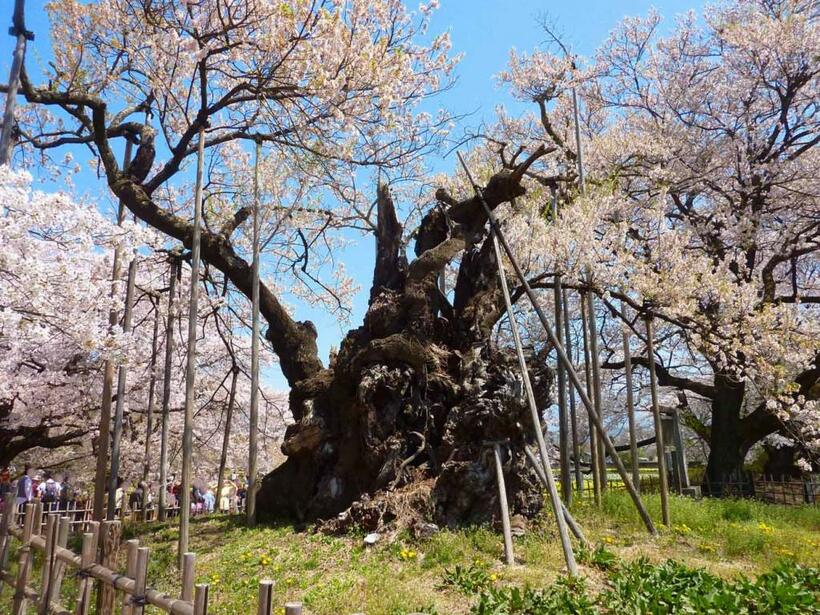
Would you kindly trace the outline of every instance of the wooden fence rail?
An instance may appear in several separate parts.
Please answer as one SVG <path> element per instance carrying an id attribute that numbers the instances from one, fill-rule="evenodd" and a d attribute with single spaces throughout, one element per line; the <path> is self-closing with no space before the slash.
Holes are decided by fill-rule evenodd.
<path id="1" fill-rule="evenodd" d="M 207 615 L 209 591 L 208 584 L 195 584 L 195 558 L 193 553 L 185 554 L 181 578 L 181 590 L 178 598 L 149 587 L 147 575 L 150 551 L 136 540 L 126 541 L 126 574 L 116 571 L 116 555 L 119 551 L 120 521 L 97 522 L 85 521 L 81 552 L 77 554 L 66 547 L 72 519 L 63 511 L 45 512 L 43 504 L 38 499 L 26 504 L 20 525 L 13 494 L 7 494 L 0 522 L 0 600 L 6 585 L 13 589 L 11 615 L 88 615 L 96 599 L 96 615 L 113 615 L 118 602 L 124 615 L 144 615 L 145 607 L 149 605 L 171 615 Z M 253 612 L 257 615 L 272 615 L 274 608 L 272 597 L 273 580 L 262 580 L 259 589 L 259 603 Z M 69 570 L 75 570 L 80 585 L 73 605 L 64 605 L 61 596 L 63 581 Z M 43 554 L 39 585 L 32 584 L 35 551 Z M 290 602 L 284 605 L 286 615 L 302 615 L 302 603 Z M 13 574 L 9 561 L 14 540 L 18 542 L 16 551 L 17 567 Z"/>

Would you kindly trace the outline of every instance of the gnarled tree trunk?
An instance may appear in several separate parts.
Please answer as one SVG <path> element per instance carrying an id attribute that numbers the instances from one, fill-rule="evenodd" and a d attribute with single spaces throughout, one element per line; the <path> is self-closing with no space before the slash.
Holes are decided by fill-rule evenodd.
<path id="1" fill-rule="evenodd" d="M 509 441 L 518 452 L 532 430 L 514 354 L 490 343 L 490 332 L 504 311 L 494 252 L 485 228 L 486 218 L 476 198 L 456 201 L 440 190 L 437 197 L 442 206 L 425 216 L 416 236 L 415 260 L 408 262 L 401 243 L 402 230 L 386 187 L 378 188 L 377 258 L 368 309 L 362 326 L 349 332 L 329 366 L 293 385 L 290 401 L 295 423 L 288 427 L 282 449 L 288 459 L 263 480 L 258 499 L 259 511 L 305 519 L 332 517 L 359 499 L 418 479 L 431 480 L 433 513 L 438 521 L 449 524 L 489 520 L 497 509 L 490 441 Z M 541 498 L 535 475 L 530 473 L 523 455 L 511 455 L 507 483 L 512 510 L 531 514 L 540 508 Z M 494 176 L 484 191 L 491 208 L 524 194 L 519 179 L 538 152 L 528 161 Z M 541 407 L 547 406 L 552 375 L 542 357 L 531 357 L 531 372 Z M 460 254 L 461 260 L 452 303 L 440 292 L 437 280 L 443 267 Z"/>

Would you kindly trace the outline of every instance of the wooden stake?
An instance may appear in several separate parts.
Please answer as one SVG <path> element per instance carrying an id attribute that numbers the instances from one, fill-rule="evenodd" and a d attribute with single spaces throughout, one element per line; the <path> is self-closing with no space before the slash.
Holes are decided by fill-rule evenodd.
<path id="1" fill-rule="evenodd" d="M 289 602 L 285 604 L 285 615 L 302 615 L 302 602 Z"/>
<path id="2" fill-rule="evenodd" d="M 132 597 L 132 607 L 131 611 L 132 615 L 143 615 L 144 611 L 148 563 L 149 557 L 149 549 L 146 547 L 138 547 L 136 557 L 136 562 L 134 594 Z"/>
<path id="3" fill-rule="evenodd" d="M 569 387 L 568 393 L 569 397 L 573 462 L 576 489 L 580 494 L 583 490 L 583 477 L 581 468 L 580 449 L 575 393 L 573 387 Z M 565 340 L 568 357 L 572 360 L 573 352 L 572 334 L 571 336 L 568 300 L 568 291 L 564 289 L 562 295 L 563 310 L 564 318 Z"/>
<path id="4" fill-rule="evenodd" d="M 13 25 L 8 32 L 16 37 L 16 41 L 10 73 L 2 127 L 0 134 L 0 166 L 10 164 L 13 142 L 12 136 L 15 125 L 14 112 L 17 94 L 26 51 L 27 40 L 34 40 L 34 35 L 26 30 L 24 9 L 25 0 L 15 0 L 15 6 L 12 21 Z"/>
<path id="5" fill-rule="evenodd" d="M 54 597 L 55 602 L 59 602 L 66 565 L 63 560 L 56 558 L 49 581 L 50 586 L 48 593 L 49 597 Z M 57 539 L 56 543 L 58 548 L 66 548 L 70 526 L 70 518 L 65 516 L 59 518 L 57 533 Z"/>
<path id="6" fill-rule="evenodd" d="M 54 572 L 55 560 L 55 549 L 57 541 L 58 516 L 55 512 L 47 516 L 45 535 L 45 545 L 43 559 L 41 569 L 41 579 L 38 614 L 43 615 L 48 615 L 51 597 L 50 590 L 52 589 L 51 580 L 51 576 Z"/>
<path id="7" fill-rule="evenodd" d="M 100 526 L 98 542 L 99 551 L 98 558 L 98 563 L 105 568 L 114 569 L 118 560 L 122 527 L 120 521 L 112 520 L 105 520 Z M 114 604 L 116 597 L 116 589 L 100 581 L 98 585 L 96 613 L 100 615 L 112 615 L 114 611 Z"/>
<path id="8" fill-rule="evenodd" d="M 503 468 L 501 457 L 501 452 L 499 444 L 495 443 L 493 447 L 494 456 L 500 507 L 504 542 L 505 557 L 507 565 L 515 565 L 514 557 L 510 519 Z"/>
<path id="9" fill-rule="evenodd" d="M 658 463 L 660 496 L 661 500 L 662 518 L 663 523 L 667 526 L 671 525 L 668 497 L 668 480 L 665 447 L 658 402 L 657 383 L 654 355 L 654 340 L 652 319 L 649 315 L 645 319 L 647 338 L 647 350 L 650 379 L 650 385 L 654 425 L 656 436 L 656 443 Z"/>
<path id="10" fill-rule="evenodd" d="M 25 615 L 27 608 L 27 603 L 26 590 L 31 572 L 33 561 L 33 553 L 31 545 L 31 541 L 37 521 L 35 520 L 36 512 L 36 505 L 32 503 L 25 504 L 25 512 L 23 530 L 22 544 L 19 550 L 19 560 L 14 599 L 12 605 L 12 615 Z"/>
<path id="11" fill-rule="evenodd" d="M 93 578 L 88 576 L 87 572 L 94 563 L 97 547 L 99 528 L 99 522 L 91 521 L 89 524 L 89 531 L 83 535 L 81 555 L 80 581 L 75 612 L 75 615 L 87 615 L 90 609 L 93 586 Z"/>
<path id="12" fill-rule="evenodd" d="M 168 310 L 166 318 L 162 406 L 160 454 L 159 466 L 160 482 L 158 498 L 158 520 L 165 521 L 167 512 L 167 480 L 169 421 L 172 369 L 172 364 L 174 352 L 174 329 L 176 285 L 179 269 L 179 261 L 176 257 L 172 257 L 170 265 L 170 272 Z"/>
<path id="13" fill-rule="evenodd" d="M 548 483 L 548 490 L 562 545 L 563 552 L 569 576 L 577 576 L 577 567 L 562 509 L 562 504 L 554 480 L 541 424 L 541 419 L 533 391 L 518 329 L 514 316 L 504 268 L 503 256 L 498 239 L 506 243 L 497 224 L 490 224 L 491 236 L 497 263 L 500 284 L 509 318 L 520 369 L 529 407 L 535 435 Z M 487 205 L 481 189 L 474 181 L 460 153 L 456 152 L 459 160 L 485 210 L 491 216 L 492 212 Z M 547 333 L 555 340 L 552 328 Z M 511 258 L 513 265 L 517 268 L 517 263 Z M 557 340 L 553 343 L 558 349 Z"/>
<path id="14" fill-rule="evenodd" d="M 254 192 L 252 249 L 253 253 L 252 268 L 252 338 L 251 361 L 251 382 L 249 452 L 248 475 L 247 479 L 246 510 L 248 525 L 252 527 L 256 522 L 256 506 L 258 439 L 259 372 L 259 337 L 260 333 L 259 312 L 259 291 L 260 241 L 259 232 L 260 228 L 259 211 L 260 207 L 259 194 L 259 165 L 261 153 L 261 142 L 257 142 L 254 170 Z"/>
<path id="15" fill-rule="evenodd" d="M 126 577 L 133 579 L 136 575 L 137 563 L 137 552 L 139 548 L 139 541 L 135 539 L 126 541 Z M 123 596 L 122 615 L 133 615 L 132 595 L 124 592 Z"/>
<path id="16" fill-rule="evenodd" d="M 119 485 L 120 451 L 123 417 L 126 394 L 128 365 L 126 361 L 119 365 L 117 396 L 112 434 L 111 465 L 109 483 L 107 519 L 112 521 L 115 517 L 117 508 L 116 493 Z M 138 262 L 135 255 L 129 263 L 122 332 L 126 335 L 131 332 L 132 317 L 137 266 Z M 124 498 L 122 504 L 124 509 Z"/>
<path id="17" fill-rule="evenodd" d="M 183 554 L 182 571 L 182 579 L 180 599 L 187 602 L 192 602 L 194 595 L 195 573 L 195 553 L 188 552 Z"/>
<path id="18" fill-rule="evenodd" d="M 209 594 L 209 585 L 205 584 L 197 584 L 195 588 L 193 607 L 193 615 L 207 615 Z"/>
<path id="19" fill-rule="evenodd" d="M 274 582 L 271 580 L 261 580 L 259 586 L 257 615 L 273 615 L 273 592 Z"/>
<path id="20" fill-rule="evenodd" d="M 487 216 L 494 235 L 503 248 L 518 279 L 543 327 L 549 338 L 550 342 L 556 349 L 559 359 L 564 365 L 571 382 L 585 406 L 589 411 L 595 425 L 601 432 L 604 445 L 608 453 L 612 456 L 614 464 L 638 512 L 648 531 L 652 534 L 657 534 L 656 530 L 623 464 L 617 454 L 614 444 L 605 431 L 600 417 L 597 413 L 562 345 L 558 344 L 550 323 L 541 307 L 537 298 L 509 245 L 492 210 L 488 206 L 479 186 L 473 181 L 461 157 L 461 161 Z M 506 280 L 502 278 L 502 289 L 506 287 Z M 500 257 L 498 257 L 499 264 L 504 267 Z M 551 470 L 546 474 L 551 477 Z"/>
<path id="21" fill-rule="evenodd" d="M 93 508 L 93 520 L 102 521 L 104 514 L 106 477 L 109 457 L 114 371 L 113 362 L 108 358 L 104 364 L 101 409 L 97 447 L 97 453 Z M 114 251 L 111 283 L 109 296 L 112 300 L 119 292 L 119 283 L 121 275 L 121 248 L 118 244 Z M 123 169 L 127 169 L 130 164 L 132 148 L 131 140 L 126 140 L 123 164 Z M 113 308 L 109 312 L 109 330 L 113 329 L 120 322 L 117 310 Z M 117 225 L 122 226 L 125 214 L 124 202 L 120 201 L 118 210 Z"/>
<path id="22" fill-rule="evenodd" d="M 200 261 L 200 247 L 204 160 L 205 128 L 201 125 L 199 132 L 195 193 L 193 232 L 191 252 L 191 283 L 188 316 L 184 425 L 182 448 L 183 454 L 180 511 L 180 529 L 178 550 L 179 564 L 181 567 L 184 553 L 188 552 L 189 534 L 189 522 L 191 505 L 193 417 L 195 399 L 196 359 L 196 350 Z"/>

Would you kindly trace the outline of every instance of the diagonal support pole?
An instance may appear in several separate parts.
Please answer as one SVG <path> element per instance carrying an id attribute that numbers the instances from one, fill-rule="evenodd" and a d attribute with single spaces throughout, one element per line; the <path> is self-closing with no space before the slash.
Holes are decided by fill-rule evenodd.
<path id="1" fill-rule="evenodd" d="M 641 518 L 650 534 L 656 535 L 657 531 L 642 501 L 633 484 L 630 476 L 620 458 L 611 439 L 604 429 L 602 421 L 584 388 L 563 346 L 558 342 L 553 329 L 508 243 L 494 214 L 487 204 L 480 187 L 475 183 L 461 155 L 457 152 L 459 160 L 483 207 L 488 218 L 495 246 L 500 242 L 531 304 L 556 351 L 560 362 L 564 365 L 565 371 L 589 413 L 596 427 L 600 432 L 606 449 L 612 459 L 620 476 L 626 487 Z M 503 271 L 503 266 L 500 254 L 497 254 L 499 269 Z M 560 515 L 560 508 L 556 508 L 556 518 L 560 517 L 563 523 L 563 515 Z M 502 272 L 502 290 L 506 289 L 506 281 Z M 551 470 L 547 462 L 547 478 L 552 477 Z M 525 386 L 529 381 L 526 370 L 524 370 Z M 514 338 L 517 338 L 517 329 L 513 326 Z M 509 303 L 509 295 L 505 292 L 505 301 Z M 544 444 L 543 459 L 547 460 Z M 507 310 L 512 309 L 508 303 Z M 543 443 L 543 435 L 539 439 Z"/>
<path id="2" fill-rule="evenodd" d="M 502 253 L 499 244 L 500 230 L 493 224 L 491 228 L 491 235 L 498 268 L 499 278 L 507 312 L 510 318 L 510 324 L 519 364 L 533 423 L 535 435 L 548 483 L 548 490 L 553 511 L 556 520 L 569 576 L 577 576 L 577 567 L 562 507 L 562 502 L 558 493 L 551 467 L 544 437 L 541 427 L 541 421 L 530 379 L 516 322 L 513 316 L 512 303 L 507 285 Z M 490 212 L 480 187 L 475 183 L 460 153 L 456 152 L 470 182 L 486 211 Z"/>

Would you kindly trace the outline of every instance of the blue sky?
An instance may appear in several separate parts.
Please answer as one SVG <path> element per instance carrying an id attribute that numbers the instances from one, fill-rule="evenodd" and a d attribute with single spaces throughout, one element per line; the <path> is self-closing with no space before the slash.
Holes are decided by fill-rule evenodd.
<path id="1" fill-rule="evenodd" d="M 674 16 L 692 9 L 699 10 L 703 3 L 696 0 L 630 0 L 626 1 L 582 0 L 556 2 L 531 0 L 441 0 L 441 6 L 434 16 L 430 32 L 450 30 L 454 53 L 463 53 L 463 58 L 456 70 L 457 82 L 453 88 L 441 95 L 438 104 L 457 114 L 473 114 L 464 121 L 468 125 L 478 124 L 482 118 L 490 118 L 496 105 L 511 103 L 509 97 L 495 86 L 494 76 L 505 67 L 510 48 L 530 50 L 542 43 L 545 37 L 538 24 L 540 16 L 547 15 L 550 23 L 557 23 L 559 30 L 575 52 L 589 56 L 623 16 L 645 15 L 653 6 L 665 17 L 667 26 L 672 26 Z M 371 237 L 365 237 L 339 257 L 363 289 L 355 302 L 350 326 L 359 326 L 365 309 L 374 253 Z M 346 329 L 332 315 L 307 305 L 296 303 L 298 318 L 313 320 L 319 332 L 319 346 L 322 357 L 326 359 L 330 346 L 338 344 Z M 48 24 L 43 9 L 46 0 L 27 0 L 27 27 L 36 34 L 36 41 L 30 47 L 28 64 L 41 63 L 49 56 Z M 14 41 L 11 36 L 0 36 L 0 70 L 4 76 L 8 74 Z M 0 24 L 11 23 L 12 0 L 5 0 L 0 11 Z M 271 370 L 265 377 L 270 385 L 285 387 L 285 382 L 278 370 Z M 90 177 L 77 186 L 85 191 L 97 191 L 96 181 Z M 453 169 L 453 157 L 448 160 L 434 161 L 436 168 Z M 417 4 L 408 2 L 412 9 Z M 100 183 L 99 189 L 108 190 Z"/>

